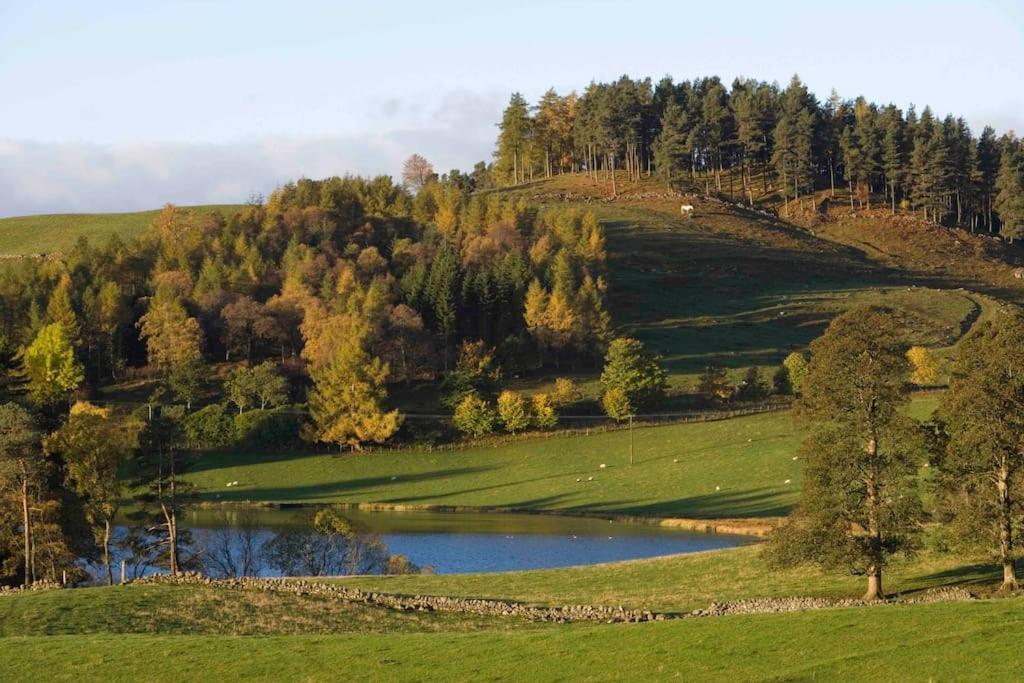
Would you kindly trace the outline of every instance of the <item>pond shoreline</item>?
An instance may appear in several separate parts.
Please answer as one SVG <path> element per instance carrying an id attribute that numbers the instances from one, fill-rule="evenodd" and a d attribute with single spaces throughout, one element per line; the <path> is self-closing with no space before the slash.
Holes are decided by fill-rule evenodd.
<path id="1" fill-rule="evenodd" d="M 295 509 L 330 507 L 360 511 L 462 513 L 484 514 L 493 513 L 606 519 L 628 524 L 655 526 L 699 533 L 750 536 L 764 538 L 785 521 L 784 517 L 746 518 L 696 518 L 632 515 L 604 512 L 597 510 L 559 510 L 528 508 L 509 506 L 479 506 L 420 504 L 399 504 L 372 502 L 354 503 L 297 503 L 262 501 L 226 501 L 222 502 L 202 501 L 188 506 L 200 509 L 238 508 Z"/>

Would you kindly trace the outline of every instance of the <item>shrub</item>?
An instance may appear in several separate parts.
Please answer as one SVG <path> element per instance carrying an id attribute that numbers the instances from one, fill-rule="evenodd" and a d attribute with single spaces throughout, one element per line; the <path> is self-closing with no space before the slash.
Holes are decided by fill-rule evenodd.
<path id="1" fill-rule="evenodd" d="M 555 407 L 547 394 L 539 393 L 532 396 L 532 420 L 534 425 L 540 429 L 548 429 L 556 426 L 558 421 L 558 416 Z"/>
<path id="2" fill-rule="evenodd" d="M 236 444 L 254 447 L 263 446 L 277 446 L 288 445 L 298 440 L 302 421 L 300 416 L 290 412 L 286 412 L 287 408 L 275 408 L 277 409 L 248 411 L 234 416 L 233 421 L 235 440 Z"/>
<path id="3" fill-rule="evenodd" d="M 507 390 L 502 392 L 497 401 L 497 410 L 502 423 L 507 431 L 513 434 L 529 427 L 531 422 L 529 406 L 526 399 L 519 393 Z"/>
<path id="4" fill-rule="evenodd" d="M 223 404 L 213 404 L 202 408 L 188 415 L 184 422 L 184 432 L 190 448 L 201 449 L 209 449 L 225 447 L 233 444 L 235 440 L 235 432 L 231 417 Z"/>
<path id="5" fill-rule="evenodd" d="M 497 416 L 490 403 L 475 393 L 471 393 L 465 396 L 456 407 L 453 418 L 455 425 L 461 432 L 475 437 L 479 437 L 493 432 Z"/>
<path id="6" fill-rule="evenodd" d="M 793 352 L 787 356 L 783 362 L 783 366 L 786 371 L 789 386 L 794 394 L 800 394 L 803 382 L 808 372 L 808 363 L 806 358 L 803 353 Z"/>
<path id="7" fill-rule="evenodd" d="M 582 393 L 575 382 L 570 378 L 556 378 L 555 387 L 551 395 L 551 401 L 554 406 L 561 407 L 579 402 L 582 398 Z"/>
<path id="8" fill-rule="evenodd" d="M 911 362 L 913 370 L 909 381 L 919 386 L 925 386 L 934 385 L 938 380 L 938 368 L 933 354 L 928 348 L 920 346 L 913 346 L 906 353 L 907 359 Z"/>
<path id="9" fill-rule="evenodd" d="M 759 400 L 765 397 L 768 393 L 768 389 L 762 380 L 759 367 L 754 366 L 748 369 L 737 391 L 737 396 L 742 400 Z"/>
<path id="10" fill-rule="evenodd" d="M 720 366 L 711 365 L 706 368 L 700 379 L 698 387 L 698 392 L 707 396 L 716 401 L 722 402 L 730 400 L 735 392 L 735 388 L 729 380 L 725 369 Z"/>
<path id="11" fill-rule="evenodd" d="M 620 387 L 613 387 L 605 392 L 602 398 L 602 406 L 608 416 L 613 417 L 616 421 L 620 421 L 633 414 L 633 407 L 625 390 Z"/>

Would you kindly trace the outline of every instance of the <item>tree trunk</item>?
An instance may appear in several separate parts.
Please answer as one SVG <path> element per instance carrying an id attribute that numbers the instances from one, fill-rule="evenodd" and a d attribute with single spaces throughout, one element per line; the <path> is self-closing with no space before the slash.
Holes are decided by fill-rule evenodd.
<path id="1" fill-rule="evenodd" d="M 615 174 L 615 161 L 614 154 L 609 154 L 609 163 L 611 172 L 612 194 L 613 198 L 617 197 L 616 181 Z"/>
<path id="2" fill-rule="evenodd" d="M 103 558 L 108 580 L 108 585 L 114 585 L 110 553 L 110 546 L 111 528 L 109 518 L 104 523 L 103 550 Z"/>
<path id="3" fill-rule="evenodd" d="M 871 566 L 868 571 L 868 584 L 867 591 L 863 597 L 865 601 L 881 600 L 885 597 L 882 585 L 882 573 L 879 567 Z"/>
<path id="4" fill-rule="evenodd" d="M 30 583 L 32 579 L 32 545 L 31 522 L 29 507 L 29 503 L 28 480 L 26 475 L 22 482 L 22 501 L 23 523 L 24 553 L 24 569 L 25 573 L 23 585 L 27 587 Z"/>
<path id="5" fill-rule="evenodd" d="M 1012 514 L 1009 487 L 1009 473 L 1005 465 L 998 472 L 997 487 L 999 499 L 1000 557 L 1003 567 L 1003 581 L 1000 587 L 1001 591 L 1009 591 L 1016 590 L 1018 586 L 1016 576 L 1013 554 Z"/>
<path id="6" fill-rule="evenodd" d="M 884 593 L 882 587 L 882 542 L 879 509 L 880 504 L 876 469 L 877 465 L 878 443 L 877 436 L 871 435 L 866 450 L 871 462 L 866 481 L 866 498 L 867 508 L 870 563 L 867 573 L 868 577 L 868 587 L 863 599 L 867 601 L 884 599 Z"/>

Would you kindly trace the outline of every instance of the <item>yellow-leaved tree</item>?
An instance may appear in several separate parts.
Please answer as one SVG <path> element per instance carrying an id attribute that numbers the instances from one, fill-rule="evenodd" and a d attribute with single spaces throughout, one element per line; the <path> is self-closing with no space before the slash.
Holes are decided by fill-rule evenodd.
<path id="1" fill-rule="evenodd" d="M 914 384 L 920 386 L 928 386 L 936 384 L 938 380 L 938 366 L 933 354 L 928 348 L 920 346 L 912 346 L 906 353 L 907 358 L 910 362 L 912 366 L 912 371 L 910 377 L 910 381 Z"/>
<path id="2" fill-rule="evenodd" d="M 302 329 L 307 339 L 303 354 L 310 363 L 309 372 L 314 385 L 307 398 L 312 423 L 306 426 L 303 433 L 307 440 L 336 444 L 341 448 L 347 446 L 360 451 L 364 442 L 384 442 L 398 429 L 400 418 L 397 410 L 385 411 L 383 405 L 387 397 L 386 382 L 390 367 L 379 358 L 371 355 L 364 349 L 365 328 L 353 323 L 352 315 L 332 315 L 318 320 L 307 312 L 307 320 Z"/>

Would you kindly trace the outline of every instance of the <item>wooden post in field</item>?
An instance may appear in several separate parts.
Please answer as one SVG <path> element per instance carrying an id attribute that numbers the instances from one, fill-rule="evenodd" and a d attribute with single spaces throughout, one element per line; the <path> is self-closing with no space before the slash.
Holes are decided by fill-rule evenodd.
<path id="1" fill-rule="evenodd" d="M 126 580 L 126 560 L 122 558 L 120 569 L 120 584 L 124 584 Z"/>
<path id="2" fill-rule="evenodd" d="M 634 463 L 634 448 L 633 425 L 633 415 L 629 415 L 629 424 L 630 446 L 630 465 L 632 466 Z"/>

